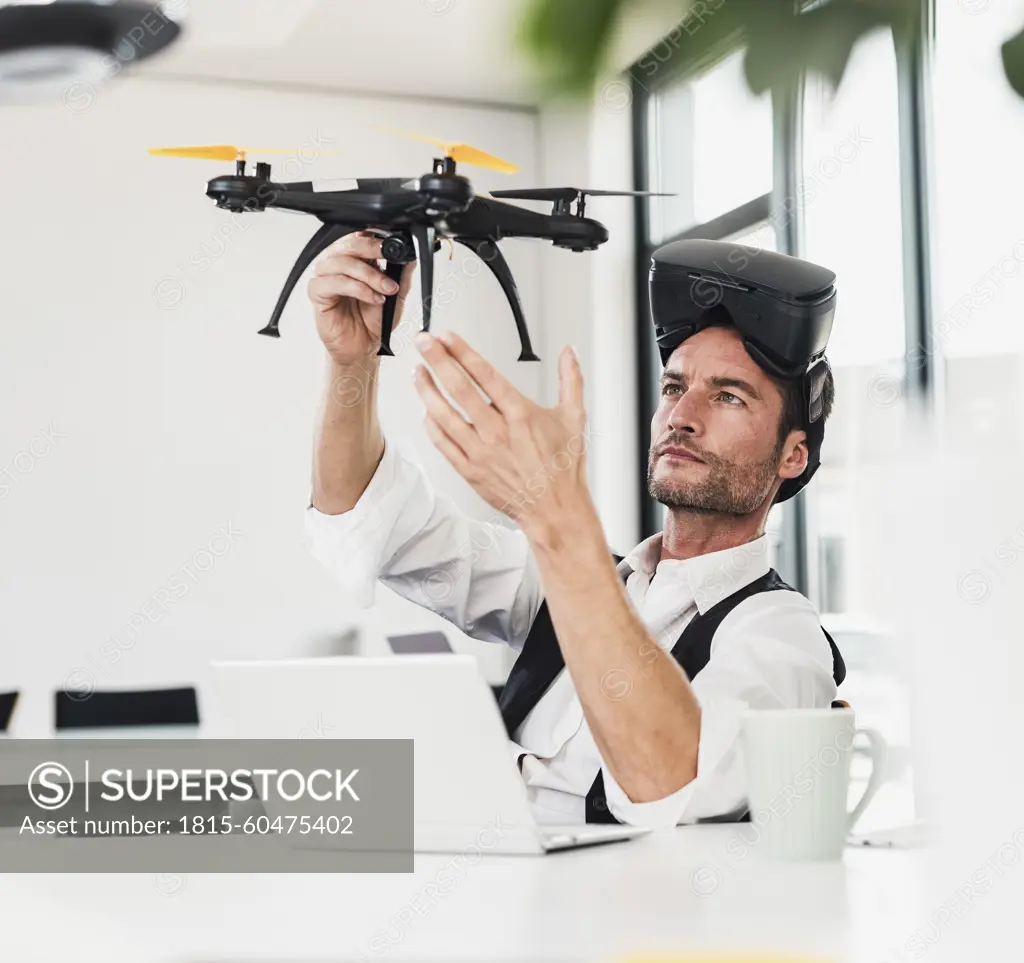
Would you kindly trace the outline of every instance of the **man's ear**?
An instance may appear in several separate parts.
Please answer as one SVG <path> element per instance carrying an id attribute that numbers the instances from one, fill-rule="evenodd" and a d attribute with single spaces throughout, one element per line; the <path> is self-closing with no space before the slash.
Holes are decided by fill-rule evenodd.
<path id="1" fill-rule="evenodd" d="M 802 430 L 793 430 L 789 434 L 783 446 L 782 455 L 778 470 L 779 477 L 785 480 L 799 477 L 806 469 L 809 457 L 806 432 Z"/>

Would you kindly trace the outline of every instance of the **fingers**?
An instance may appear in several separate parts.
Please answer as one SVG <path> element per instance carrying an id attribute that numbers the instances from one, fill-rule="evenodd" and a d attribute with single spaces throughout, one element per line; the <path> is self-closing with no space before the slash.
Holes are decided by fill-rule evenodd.
<path id="1" fill-rule="evenodd" d="M 417 364 L 414 370 L 414 382 L 426 409 L 428 426 L 431 422 L 467 457 L 471 457 L 478 437 L 475 430 L 453 407 L 444 397 L 438 389 L 431 375 L 423 365 Z"/>
<path id="2" fill-rule="evenodd" d="M 446 348 L 446 344 L 429 334 L 419 334 L 416 339 L 421 355 L 429 365 L 433 376 L 466 414 L 472 424 L 476 426 L 484 437 L 495 438 L 501 429 L 501 417 L 492 405 L 480 393 L 474 380 Z"/>
<path id="3" fill-rule="evenodd" d="M 382 256 L 381 252 L 382 238 L 365 230 L 346 235 L 326 248 L 323 255 L 324 259 L 340 255 L 345 255 L 374 261 Z"/>
<path id="4" fill-rule="evenodd" d="M 317 262 L 316 277 L 346 277 L 358 280 L 381 295 L 388 295 L 397 293 L 400 287 L 375 265 L 349 254 L 336 254 Z"/>
<path id="5" fill-rule="evenodd" d="M 560 355 L 558 364 L 559 382 L 559 403 L 563 406 L 583 411 L 584 403 L 583 376 L 575 348 L 566 346 Z"/>
<path id="6" fill-rule="evenodd" d="M 332 308 L 340 298 L 352 298 L 367 304 L 379 306 L 384 303 L 385 297 L 365 282 L 354 277 L 342 274 L 313 277 L 308 284 L 308 294 L 311 301 L 319 308 Z"/>
<path id="7" fill-rule="evenodd" d="M 436 422 L 428 415 L 424 420 L 424 424 L 427 435 L 435 446 L 463 477 L 467 477 L 467 473 L 470 467 L 470 461 L 466 454 Z"/>
<path id="8" fill-rule="evenodd" d="M 442 383 L 451 391 L 446 375 L 463 369 L 483 390 L 500 412 L 505 415 L 522 414 L 526 398 L 484 358 L 463 339 L 452 331 L 444 331 L 439 334 L 440 340 L 421 348 L 423 355 L 429 362 L 432 368 L 442 373 Z M 455 397 L 462 405 L 461 399 Z"/>

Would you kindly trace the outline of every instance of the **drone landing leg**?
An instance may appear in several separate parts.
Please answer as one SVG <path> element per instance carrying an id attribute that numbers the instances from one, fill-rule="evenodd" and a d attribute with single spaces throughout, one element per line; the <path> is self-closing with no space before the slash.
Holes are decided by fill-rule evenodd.
<path id="1" fill-rule="evenodd" d="M 429 332 L 430 328 L 432 309 L 434 273 L 434 251 L 435 231 L 433 227 L 424 225 L 417 225 L 412 228 L 412 232 L 421 279 L 422 305 L 422 332 Z"/>
<path id="2" fill-rule="evenodd" d="M 280 318 L 291 294 L 302 275 L 319 254 L 338 239 L 357 229 L 337 224 L 324 224 L 313 236 L 303 249 L 288 276 L 279 297 L 270 320 L 266 327 L 260 330 L 258 334 L 280 338 L 279 327 Z"/>
<path id="3" fill-rule="evenodd" d="M 381 342 L 377 355 L 382 356 L 395 356 L 390 344 L 394 318 L 396 311 L 398 295 L 387 295 L 382 308 Z M 386 275 L 397 284 L 400 284 L 404 265 L 398 262 L 387 261 L 385 269 Z"/>
<path id="4" fill-rule="evenodd" d="M 521 353 L 517 361 L 540 361 L 541 359 L 534 353 L 519 294 L 511 271 L 498 246 L 489 239 L 455 238 L 458 242 L 474 251 L 489 268 L 499 282 L 511 307 L 521 344 Z"/>

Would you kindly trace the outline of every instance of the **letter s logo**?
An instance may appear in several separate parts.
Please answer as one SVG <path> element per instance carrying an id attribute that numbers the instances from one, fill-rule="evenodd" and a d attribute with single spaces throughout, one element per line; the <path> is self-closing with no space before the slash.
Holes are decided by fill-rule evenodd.
<path id="1" fill-rule="evenodd" d="M 28 789 L 30 797 L 39 808 L 46 810 L 56 810 L 65 805 L 71 798 L 74 786 L 74 781 L 68 769 L 60 763 L 46 762 L 36 766 L 28 778 Z M 63 781 L 56 778 L 63 777 Z"/>

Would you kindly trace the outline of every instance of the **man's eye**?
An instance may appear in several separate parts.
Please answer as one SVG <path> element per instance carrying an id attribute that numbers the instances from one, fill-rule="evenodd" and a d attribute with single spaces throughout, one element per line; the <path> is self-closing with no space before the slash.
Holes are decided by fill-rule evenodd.
<path id="1" fill-rule="evenodd" d="M 680 385 L 670 383 L 663 386 L 662 389 L 662 395 L 668 395 L 674 393 L 680 390 Z"/>
<path id="2" fill-rule="evenodd" d="M 724 391 L 720 392 L 719 397 L 727 403 L 731 405 L 735 404 L 740 405 L 744 404 L 743 400 L 737 396 L 729 392 Z"/>

